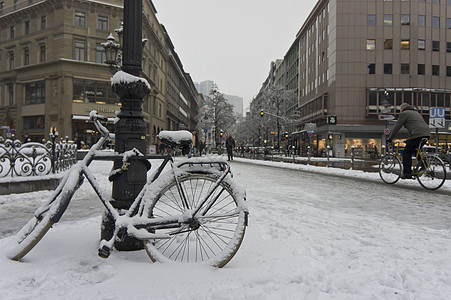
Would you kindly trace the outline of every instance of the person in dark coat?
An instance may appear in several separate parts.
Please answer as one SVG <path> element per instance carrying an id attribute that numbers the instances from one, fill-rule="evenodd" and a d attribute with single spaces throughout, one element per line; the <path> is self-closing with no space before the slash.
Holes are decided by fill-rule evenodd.
<path id="1" fill-rule="evenodd" d="M 233 149 L 235 146 L 235 142 L 232 136 L 229 136 L 226 140 L 226 146 L 228 157 L 228 161 L 233 160 Z"/>
<path id="2" fill-rule="evenodd" d="M 413 107 L 406 103 L 402 103 L 400 109 L 401 107 L 401 112 L 395 125 L 390 135 L 387 140 L 387 143 L 391 143 L 391 142 L 397 133 L 403 125 L 408 131 L 408 137 L 405 148 L 403 154 L 403 176 L 400 178 L 407 179 L 412 179 L 412 154 L 414 154 L 420 143 L 423 138 L 430 138 L 430 130 L 428 125 L 423 118 Z"/>

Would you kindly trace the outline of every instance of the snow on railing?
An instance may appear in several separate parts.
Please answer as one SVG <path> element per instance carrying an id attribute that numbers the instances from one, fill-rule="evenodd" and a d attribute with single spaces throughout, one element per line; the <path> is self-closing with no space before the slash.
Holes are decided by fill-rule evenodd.
<path id="1" fill-rule="evenodd" d="M 76 163 L 77 145 L 61 142 L 55 142 L 55 144 L 49 141 L 42 143 L 32 142 L 22 143 L 21 141 L 8 139 L 4 140 L 0 136 L 0 178 L 22 176 L 37 176 L 46 175 L 66 170 Z"/>

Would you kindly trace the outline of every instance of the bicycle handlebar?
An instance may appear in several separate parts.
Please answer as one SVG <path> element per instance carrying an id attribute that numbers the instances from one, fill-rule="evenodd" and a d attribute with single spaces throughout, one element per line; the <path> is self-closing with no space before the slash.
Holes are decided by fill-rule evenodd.
<path id="1" fill-rule="evenodd" d="M 97 112 L 98 111 L 92 110 L 89 115 L 94 124 L 103 137 L 111 137 L 111 135 L 107 128 L 100 123 L 101 121 L 104 122 L 108 121 L 108 118 L 102 115 L 98 115 Z"/>

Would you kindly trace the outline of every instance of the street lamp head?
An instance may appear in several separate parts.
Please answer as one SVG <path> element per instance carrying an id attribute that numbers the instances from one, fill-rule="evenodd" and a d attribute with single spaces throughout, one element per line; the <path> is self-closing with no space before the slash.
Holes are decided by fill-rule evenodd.
<path id="1" fill-rule="evenodd" d="M 116 66 L 117 64 L 117 60 L 118 50 L 120 49 L 120 45 L 116 43 L 115 44 L 115 39 L 111 33 L 110 34 L 107 39 L 107 42 L 101 44 L 102 46 L 105 50 L 106 58 L 105 63 L 111 66 Z"/>

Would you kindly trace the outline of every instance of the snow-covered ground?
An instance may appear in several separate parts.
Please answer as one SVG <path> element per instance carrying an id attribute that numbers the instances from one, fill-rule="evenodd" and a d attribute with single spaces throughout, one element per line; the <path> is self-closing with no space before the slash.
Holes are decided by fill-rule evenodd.
<path id="1" fill-rule="evenodd" d="M 132 252 L 113 252 L 107 260 L 97 257 L 101 207 L 87 183 L 78 191 L 65 216 L 21 262 L 10 261 L 5 257 L 4 248 L 11 235 L 32 215 L 33 211 L 51 192 L 40 192 L 18 195 L 0 196 L 0 217 L 11 216 L 10 230 L 3 229 L 8 224 L 2 223 L 3 237 L 0 241 L 0 299 L 158 299 L 449 299 L 451 295 L 451 186 L 448 181 L 437 193 L 423 190 L 416 181 L 405 181 L 392 185 L 382 184 L 377 174 L 331 168 L 237 159 L 231 165 L 237 181 L 246 188 L 250 214 L 250 223 L 243 243 L 236 256 L 222 270 L 194 265 L 180 265 L 152 263 L 144 251 Z M 106 192 L 110 187 L 105 178 L 112 166 L 104 162 L 95 162 L 96 175 Z M 13 218 L 16 211 L 22 212 Z"/>

